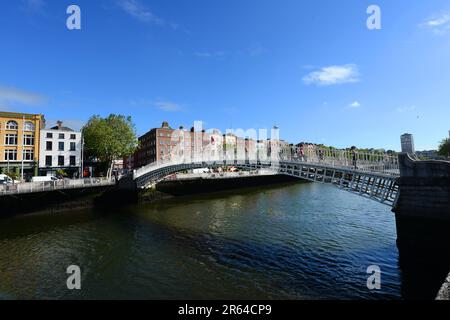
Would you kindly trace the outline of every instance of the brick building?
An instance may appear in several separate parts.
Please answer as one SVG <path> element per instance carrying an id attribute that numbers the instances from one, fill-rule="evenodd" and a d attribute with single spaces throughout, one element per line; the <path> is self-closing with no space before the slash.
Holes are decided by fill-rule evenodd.
<path id="1" fill-rule="evenodd" d="M 182 126 L 177 129 L 171 128 L 167 121 L 163 121 L 161 127 L 152 129 L 139 138 L 139 148 L 133 155 L 124 158 L 124 169 L 133 170 L 155 162 L 162 162 L 176 159 L 177 158 L 189 161 L 219 161 L 225 158 L 230 160 L 234 159 L 245 160 L 256 160 L 259 152 L 267 153 L 270 148 L 270 140 L 258 142 L 252 139 L 239 137 L 231 133 L 221 134 L 219 130 L 203 130 L 195 131 L 193 126 L 190 130 L 185 130 Z"/>

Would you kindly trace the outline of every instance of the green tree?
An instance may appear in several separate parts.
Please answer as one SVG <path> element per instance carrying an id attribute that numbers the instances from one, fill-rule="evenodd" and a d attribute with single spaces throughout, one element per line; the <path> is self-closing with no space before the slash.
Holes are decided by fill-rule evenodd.
<path id="1" fill-rule="evenodd" d="M 450 138 L 446 138 L 448 139 L 444 139 L 441 143 L 438 150 L 439 155 L 446 157 L 449 157 L 450 155 Z"/>
<path id="2" fill-rule="evenodd" d="M 67 172 L 63 169 L 57 169 L 56 171 L 56 175 L 58 176 L 67 177 Z"/>
<path id="3" fill-rule="evenodd" d="M 15 180 L 19 180 L 20 178 L 20 174 L 14 171 L 8 171 L 10 172 L 6 172 L 4 173 L 12 179 Z"/>
<path id="4" fill-rule="evenodd" d="M 136 136 L 135 127 L 130 117 L 126 117 L 122 115 L 111 114 L 107 118 L 103 118 L 97 115 L 91 117 L 87 124 L 82 129 L 85 150 L 91 155 L 108 165 L 107 177 L 111 177 L 114 160 L 119 159 L 132 154 L 138 148 L 138 141 Z"/>

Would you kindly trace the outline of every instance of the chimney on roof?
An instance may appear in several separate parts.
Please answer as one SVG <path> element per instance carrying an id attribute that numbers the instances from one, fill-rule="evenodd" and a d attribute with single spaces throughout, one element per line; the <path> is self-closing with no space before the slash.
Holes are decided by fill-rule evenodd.
<path id="1" fill-rule="evenodd" d="M 63 122 L 59 120 L 58 119 L 57 124 L 58 129 L 61 129 L 62 125 Z"/>

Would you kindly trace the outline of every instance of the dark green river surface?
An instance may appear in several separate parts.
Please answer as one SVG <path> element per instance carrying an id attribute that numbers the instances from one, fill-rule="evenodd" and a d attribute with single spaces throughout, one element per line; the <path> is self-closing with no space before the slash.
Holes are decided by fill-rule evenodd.
<path id="1" fill-rule="evenodd" d="M 35 298 L 44 299 L 233 299 L 401 299 L 401 273 L 396 242 L 395 218 L 389 207 L 327 185 L 308 183 L 299 183 L 232 191 L 205 195 L 185 196 L 145 205 L 127 207 L 113 212 L 101 213 L 90 210 L 18 217 L 0 220 L 0 297 L 11 299 Z M 81 269 L 82 290 L 68 290 L 66 268 L 70 265 L 78 265 Z M 366 285 L 368 275 L 366 271 L 369 265 L 378 265 L 381 269 L 381 290 L 370 291 Z"/>

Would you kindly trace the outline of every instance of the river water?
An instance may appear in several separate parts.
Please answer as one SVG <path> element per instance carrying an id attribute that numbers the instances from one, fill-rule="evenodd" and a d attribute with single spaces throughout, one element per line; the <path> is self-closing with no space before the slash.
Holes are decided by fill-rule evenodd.
<path id="1" fill-rule="evenodd" d="M 298 183 L 176 198 L 145 205 L 133 206 L 104 213 L 87 210 L 58 214 L 24 216 L 0 221 L 0 298 L 73 299 L 121 298 L 152 299 L 373 299 L 401 299 L 401 274 L 396 239 L 395 218 L 389 207 L 340 190 L 332 186 L 310 183 Z M 81 290 L 68 290 L 66 286 L 66 267 L 77 264 L 81 269 Z M 366 272 L 369 265 L 378 265 L 381 269 L 381 290 L 369 290 L 366 285 L 369 276 Z"/>

